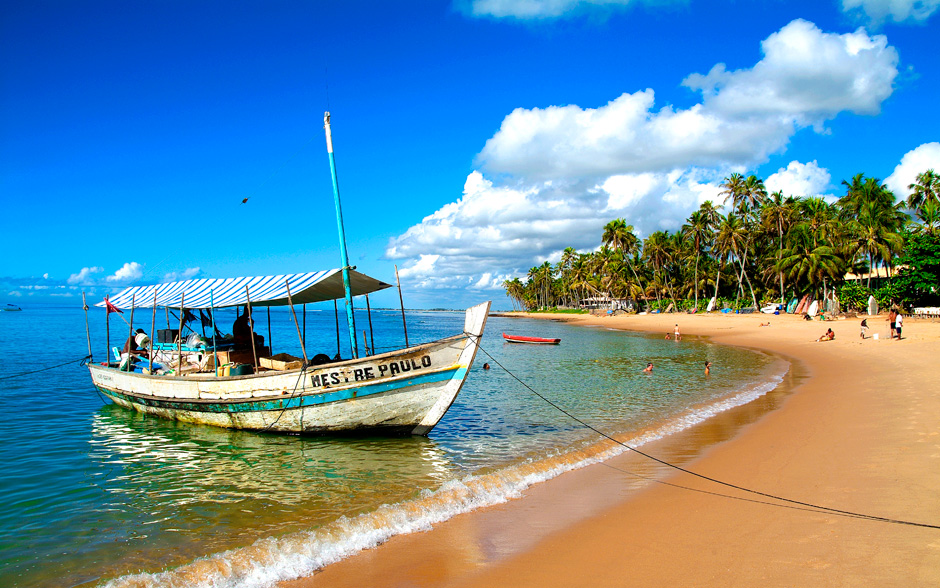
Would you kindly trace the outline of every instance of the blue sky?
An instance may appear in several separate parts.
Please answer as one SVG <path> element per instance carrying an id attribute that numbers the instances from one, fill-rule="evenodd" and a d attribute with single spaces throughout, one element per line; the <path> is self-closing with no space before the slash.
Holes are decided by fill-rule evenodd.
<path id="1" fill-rule="evenodd" d="M 701 200 L 715 199 L 720 181 L 731 172 L 756 173 L 785 194 L 839 197 L 842 181 L 860 172 L 882 179 L 902 198 L 916 173 L 940 166 L 938 0 L 848 0 L 721 2 L 697 0 L 461 0 L 454 2 L 79 2 L 61 1 L 3 2 L 0 23 L 0 247 L 0 301 L 79 303 L 82 289 L 95 299 L 124 286 L 191 277 L 228 277 L 318 270 L 340 266 L 329 169 L 322 127 L 323 111 L 330 110 L 350 259 L 361 271 L 392 282 L 397 263 L 408 307 L 461 307 L 487 298 L 508 309 L 500 283 L 558 255 L 568 245 L 586 252 L 598 247 L 604 223 L 623 216 L 643 237 L 658 229 L 676 230 Z M 376 295 L 375 306 L 397 306 L 397 294 Z"/>

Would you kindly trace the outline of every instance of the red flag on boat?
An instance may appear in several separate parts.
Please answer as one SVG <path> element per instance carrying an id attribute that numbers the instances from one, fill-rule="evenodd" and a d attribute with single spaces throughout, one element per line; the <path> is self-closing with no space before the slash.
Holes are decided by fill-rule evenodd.
<path id="1" fill-rule="evenodd" d="M 123 311 L 119 309 L 115 306 L 109 301 L 108 297 L 104 297 L 104 302 L 106 303 L 107 313 L 108 315 L 113 312 L 123 314 Z"/>

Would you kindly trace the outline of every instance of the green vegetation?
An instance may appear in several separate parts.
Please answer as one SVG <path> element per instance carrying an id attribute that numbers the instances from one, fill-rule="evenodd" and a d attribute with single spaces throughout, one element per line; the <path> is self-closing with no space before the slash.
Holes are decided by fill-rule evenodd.
<path id="1" fill-rule="evenodd" d="M 873 293 L 881 306 L 936 304 L 940 296 L 940 176 L 930 169 L 918 175 L 907 201 L 900 201 L 880 180 L 859 174 L 843 184 L 846 194 L 833 204 L 817 197 L 799 198 L 778 193 L 768 194 L 761 178 L 733 173 L 721 183 L 723 204 L 704 202 L 676 233 L 657 231 L 641 241 L 624 218 L 612 220 L 604 227 L 599 250 L 584 254 L 568 247 L 558 263 L 531 267 L 524 281 L 518 278 L 503 282 L 514 308 L 529 310 L 579 306 L 588 298 L 632 300 L 639 309 L 703 309 L 710 298 L 716 297 L 719 307 L 744 308 L 771 302 L 784 303 L 789 297 L 812 294 L 818 298 L 836 294 L 844 308 L 862 310 Z M 846 273 L 865 275 L 873 268 L 886 268 L 888 279 L 845 282 Z"/>

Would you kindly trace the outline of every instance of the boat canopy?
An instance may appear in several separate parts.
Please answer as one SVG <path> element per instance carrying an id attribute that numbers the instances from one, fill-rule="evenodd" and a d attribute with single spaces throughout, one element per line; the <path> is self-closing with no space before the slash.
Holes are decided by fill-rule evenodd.
<path id="1" fill-rule="evenodd" d="M 181 303 L 188 309 L 201 309 L 229 307 L 248 304 L 249 295 L 251 306 L 288 306 L 287 284 L 289 283 L 293 304 L 304 304 L 344 298 L 345 294 L 341 268 L 326 271 L 277 275 L 220 279 L 193 279 L 146 286 L 129 287 L 109 299 L 110 304 L 119 309 L 138 308 L 149 308 L 155 306 L 180 307 Z M 350 269 L 349 277 L 352 296 L 358 296 L 389 288 L 391 285 Z M 95 305 L 104 308 L 107 304 L 102 301 Z M 153 297 L 156 290 L 156 305 Z"/>

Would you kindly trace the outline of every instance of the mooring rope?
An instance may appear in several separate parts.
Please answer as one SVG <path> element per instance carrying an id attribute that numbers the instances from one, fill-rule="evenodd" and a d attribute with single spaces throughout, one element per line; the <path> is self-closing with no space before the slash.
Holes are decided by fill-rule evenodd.
<path id="1" fill-rule="evenodd" d="M 80 367 L 86 365 L 88 360 L 93 356 L 87 355 L 80 358 L 72 359 L 63 363 L 50 366 L 38 369 L 0 377 L 0 380 L 10 379 L 42 372 L 61 367 L 77 362 Z"/>
<path id="2" fill-rule="evenodd" d="M 509 375 L 530 392 L 555 409 L 582 426 L 615 443 L 650 460 L 673 469 L 716 484 L 744 492 L 787 503 L 808 509 L 812 509 L 816 512 L 823 512 L 881 522 L 936 529 L 940 529 L 940 525 L 902 520 L 839 509 L 788 498 L 745 487 L 708 476 L 669 462 L 640 450 L 625 443 L 600 430 L 566 410 L 530 386 L 502 364 L 480 344 L 480 337 L 466 333 L 471 339 L 475 339 L 480 350 Z M 774 504 L 759 501 L 763 504 Z M 691 490 L 695 489 L 679 486 Z"/>
<path id="3" fill-rule="evenodd" d="M 264 432 L 269 432 L 277 423 L 290 406 L 290 402 L 295 398 L 298 386 L 303 378 L 305 373 L 309 366 L 306 362 L 304 362 L 299 373 L 293 389 L 289 398 L 287 399 L 275 420 L 264 428 L 259 431 Z M 303 410 L 302 402 L 301 403 L 300 408 Z M 302 412 L 301 421 L 303 420 L 303 411 Z"/>

